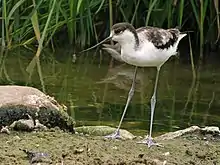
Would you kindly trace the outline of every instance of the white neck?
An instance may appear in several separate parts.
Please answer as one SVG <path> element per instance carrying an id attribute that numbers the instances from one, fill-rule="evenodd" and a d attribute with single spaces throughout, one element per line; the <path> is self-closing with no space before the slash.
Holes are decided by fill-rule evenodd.
<path id="1" fill-rule="evenodd" d="M 126 29 L 123 33 L 115 36 L 113 36 L 113 40 L 118 42 L 121 45 L 122 49 L 136 49 L 137 45 L 135 36 L 134 35 L 131 31 L 127 30 Z"/>
<path id="2" fill-rule="evenodd" d="M 137 48 L 136 44 L 135 39 L 130 39 L 132 40 L 127 40 L 127 43 L 126 41 L 124 42 L 119 43 L 121 42 L 118 43 L 121 45 L 121 55 L 123 56 L 124 55 L 128 56 L 132 56 L 136 54 L 136 52 L 135 52 Z"/>

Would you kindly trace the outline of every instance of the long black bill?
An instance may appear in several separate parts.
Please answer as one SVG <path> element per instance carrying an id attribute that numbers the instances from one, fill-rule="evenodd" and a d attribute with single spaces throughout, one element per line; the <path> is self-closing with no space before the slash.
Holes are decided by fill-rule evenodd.
<path id="1" fill-rule="evenodd" d="M 109 40 L 113 37 L 111 36 L 110 36 L 106 38 L 97 44 L 91 47 L 80 52 L 77 53 L 82 53 L 90 50 L 96 47 Z"/>

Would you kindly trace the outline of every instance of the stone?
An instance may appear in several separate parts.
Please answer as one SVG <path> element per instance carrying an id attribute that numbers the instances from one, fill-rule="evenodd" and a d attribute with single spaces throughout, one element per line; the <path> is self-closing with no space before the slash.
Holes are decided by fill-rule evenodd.
<path id="1" fill-rule="evenodd" d="M 203 133 L 216 134 L 220 134 L 220 132 L 219 127 L 213 126 L 206 126 L 208 127 L 201 128 L 201 132 Z"/>
<path id="2" fill-rule="evenodd" d="M 53 128 L 57 126 L 61 129 L 70 131 L 74 133 L 74 127 L 75 123 L 73 119 L 68 115 L 66 111 L 66 107 L 62 106 L 53 98 L 45 94 L 36 88 L 24 86 L 8 85 L 4 86 L 0 86 L 0 127 L 5 126 L 9 126 L 14 122 L 19 120 L 27 124 L 27 120 L 30 120 L 30 116 L 33 120 L 28 122 L 34 122 L 35 125 L 37 120 L 43 125 L 49 128 Z"/>
<path id="3" fill-rule="evenodd" d="M 116 132 L 116 128 L 114 128 L 107 126 L 83 126 L 81 127 L 76 127 L 75 129 L 80 135 L 80 133 L 92 135 L 99 136 L 103 136 L 108 135 L 114 132 L 115 130 Z M 122 136 L 122 140 L 131 140 L 135 138 L 136 136 L 133 135 L 133 134 L 126 130 L 122 129 L 120 129 L 120 135 Z"/>
<path id="4" fill-rule="evenodd" d="M 180 130 L 173 132 L 166 133 L 160 136 L 153 138 L 156 140 L 168 140 L 176 138 L 184 135 L 188 133 L 193 133 L 197 131 L 200 131 L 200 128 L 197 126 L 191 126 L 191 127 L 181 130 Z"/>

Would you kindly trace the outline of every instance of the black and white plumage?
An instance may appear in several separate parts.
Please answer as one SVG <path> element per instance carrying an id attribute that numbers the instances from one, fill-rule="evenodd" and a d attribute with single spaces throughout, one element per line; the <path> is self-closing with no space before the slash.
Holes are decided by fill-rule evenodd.
<path id="1" fill-rule="evenodd" d="M 145 67 L 149 66 L 160 67 L 168 60 L 170 56 L 175 55 L 179 41 L 187 34 L 183 33 L 182 35 L 179 30 L 174 28 L 165 30 L 160 28 L 150 27 L 143 27 L 136 29 L 130 24 L 126 23 L 119 23 L 114 25 L 113 25 L 110 36 L 112 37 L 112 40 L 116 41 L 120 44 L 121 48 L 121 56 L 123 60 L 127 63 L 132 65 Z"/>
<path id="2" fill-rule="evenodd" d="M 113 25 L 111 31 L 109 38 L 110 38 L 114 41 L 118 42 L 117 50 L 116 47 L 108 47 L 104 49 L 111 53 L 115 53 L 115 56 L 120 56 L 118 59 L 132 65 L 136 66 L 135 69 L 134 76 L 131 88 L 129 92 L 127 101 L 118 127 L 116 132 L 105 137 L 110 138 L 120 138 L 120 132 L 119 130 L 123 120 L 129 104 L 134 93 L 135 85 L 135 81 L 137 73 L 137 67 L 157 67 L 157 72 L 156 79 L 153 94 L 151 100 L 151 108 L 150 127 L 149 136 L 141 142 L 147 144 L 149 148 L 153 145 L 159 145 L 153 141 L 152 136 L 152 131 L 154 112 L 156 104 L 156 94 L 158 82 L 160 68 L 171 56 L 176 54 L 177 48 L 179 43 L 182 38 L 186 36 L 186 34 L 180 32 L 177 28 L 169 29 L 164 29 L 153 27 L 143 27 L 136 29 L 129 23 L 118 23 Z"/>
<path id="3" fill-rule="evenodd" d="M 167 30 L 159 28 L 151 27 L 147 27 L 145 28 L 140 28 L 135 31 L 138 33 L 143 33 L 143 35 L 146 35 L 146 39 L 150 42 L 152 42 L 154 46 L 158 49 L 168 49 L 175 44 L 181 35 L 180 32 L 179 30 L 175 28 L 171 29 L 167 29 Z M 184 37 L 185 35 L 184 33 L 182 36 Z"/>
<path id="4" fill-rule="evenodd" d="M 178 36 L 181 34 L 179 30 L 176 28 L 165 30 L 160 28 L 150 27 L 141 27 L 143 28 L 139 28 L 135 31 L 138 33 L 141 33 L 142 35 L 146 35 L 146 39 L 154 44 L 155 48 L 160 49 L 167 49 L 171 46 L 173 46 L 178 39 Z M 113 45 L 109 44 L 103 44 L 104 47 L 102 49 L 106 51 L 115 59 L 119 61 L 123 62 L 122 58 L 121 57 L 121 47 L 119 43 L 117 43 Z M 120 30 L 122 30 L 121 28 Z M 137 41 L 139 41 L 138 39 Z"/>

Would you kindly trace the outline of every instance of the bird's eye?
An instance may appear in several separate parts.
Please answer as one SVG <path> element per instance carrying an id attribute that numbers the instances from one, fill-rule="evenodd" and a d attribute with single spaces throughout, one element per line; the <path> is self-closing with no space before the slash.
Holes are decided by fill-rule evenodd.
<path id="1" fill-rule="evenodd" d="M 115 34 L 119 34 L 123 32 L 124 31 L 120 29 L 116 29 L 115 32 Z"/>

